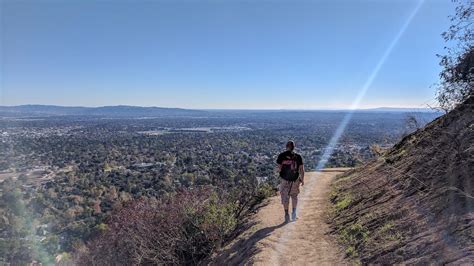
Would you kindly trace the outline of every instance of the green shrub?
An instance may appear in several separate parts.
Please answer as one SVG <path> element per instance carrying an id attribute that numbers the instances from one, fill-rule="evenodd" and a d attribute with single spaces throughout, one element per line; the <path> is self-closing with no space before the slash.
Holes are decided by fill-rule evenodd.
<path id="1" fill-rule="evenodd" d="M 353 257 L 357 256 L 357 247 L 358 247 L 367 241 L 368 237 L 368 233 L 367 229 L 360 224 L 359 223 L 355 223 L 342 230 L 340 235 L 341 239 L 348 247 L 346 250 L 347 255 Z"/>
<path id="2" fill-rule="evenodd" d="M 336 212 L 338 212 L 348 207 L 352 202 L 352 198 L 350 196 L 346 195 L 340 199 L 337 200 L 335 204 L 335 208 Z"/>
<path id="3" fill-rule="evenodd" d="M 258 186 L 256 195 L 256 199 L 260 201 L 266 198 L 268 198 L 274 196 L 276 191 L 274 187 L 271 184 L 267 183 L 263 183 Z"/>
<path id="4" fill-rule="evenodd" d="M 395 225 L 394 223 L 390 221 L 385 224 L 379 229 L 378 234 L 382 239 L 387 239 L 393 241 L 398 241 L 402 239 L 403 238 L 401 233 L 395 229 Z"/>

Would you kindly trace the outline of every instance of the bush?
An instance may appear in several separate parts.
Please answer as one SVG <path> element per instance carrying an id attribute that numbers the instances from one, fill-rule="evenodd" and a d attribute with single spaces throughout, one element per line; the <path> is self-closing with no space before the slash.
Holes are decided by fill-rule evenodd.
<path id="1" fill-rule="evenodd" d="M 340 236 L 341 239 L 348 247 L 346 251 L 346 254 L 353 257 L 358 255 L 357 254 L 358 246 L 359 246 L 366 242 L 368 238 L 368 233 L 367 229 L 362 226 L 361 224 L 355 223 L 343 229 Z"/>
<path id="2" fill-rule="evenodd" d="M 275 187 L 268 183 L 263 183 L 258 186 L 257 191 L 256 200 L 259 201 L 260 201 L 266 198 L 274 196 L 277 190 Z"/>
<path id="3" fill-rule="evenodd" d="M 346 195 L 346 196 L 341 199 L 338 200 L 335 204 L 335 208 L 336 212 L 338 212 L 348 207 L 352 202 L 352 198 Z"/>
<path id="4" fill-rule="evenodd" d="M 162 200 L 150 199 L 141 199 L 131 203 L 114 214 L 108 220 L 105 232 L 89 244 L 86 249 L 79 254 L 78 263 L 86 265 L 147 264 L 195 264 L 210 255 L 237 226 L 236 212 L 238 208 L 237 204 L 225 193 L 217 193 L 214 189 L 208 188 L 182 190 L 175 195 Z"/>

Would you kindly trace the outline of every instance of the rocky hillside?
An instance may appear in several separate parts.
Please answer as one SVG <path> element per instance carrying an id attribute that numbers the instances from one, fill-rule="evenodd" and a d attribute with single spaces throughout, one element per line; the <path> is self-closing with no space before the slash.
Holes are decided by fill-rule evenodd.
<path id="1" fill-rule="evenodd" d="M 379 159 L 363 167 L 340 176 L 333 185 L 331 200 L 333 204 L 331 221 L 333 232 L 345 247 L 347 255 L 363 263 L 390 263 L 423 263 L 431 262 L 453 264 L 474 263 L 474 200 L 473 196 L 474 182 L 474 97 L 470 97 L 466 102 L 454 110 L 430 123 L 426 127 L 407 136 Z"/>

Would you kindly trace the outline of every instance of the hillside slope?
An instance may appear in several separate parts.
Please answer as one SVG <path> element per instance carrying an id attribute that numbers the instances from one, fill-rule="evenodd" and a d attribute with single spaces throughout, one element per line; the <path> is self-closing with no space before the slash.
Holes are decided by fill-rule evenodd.
<path id="1" fill-rule="evenodd" d="M 363 263 L 422 263 L 433 262 L 440 263 L 469 264 L 474 263 L 474 200 L 473 196 L 474 180 L 474 96 L 448 114 L 437 119 L 422 129 L 407 136 L 379 159 L 361 168 L 342 175 L 333 185 L 331 199 L 333 206 L 332 229 L 346 248 L 346 254 L 359 259 Z"/>

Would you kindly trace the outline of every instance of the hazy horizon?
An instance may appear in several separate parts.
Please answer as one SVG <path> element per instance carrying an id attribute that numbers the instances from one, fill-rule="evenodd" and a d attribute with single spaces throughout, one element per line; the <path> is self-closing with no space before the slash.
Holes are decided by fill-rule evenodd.
<path id="1" fill-rule="evenodd" d="M 354 110 L 358 111 L 369 110 L 385 110 L 383 109 L 392 110 L 430 110 L 437 111 L 429 106 L 423 107 L 404 107 L 388 106 L 384 106 L 365 108 L 360 107 L 355 109 L 345 108 L 315 108 L 311 109 L 299 108 L 301 109 L 293 108 L 256 108 L 252 109 L 238 108 L 185 108 L 177 106 L 175 107 L 151 106 L 129 105 L 104 105 L 94 106 L 72 105 L 65 105 L 43 104 L 23 104 L 19 105 L 0 105 L 0 107 L 11 107 L 34 106 L 52 107 L 69 108 L 93 108 L 116 107 L 127 107 L 150 108 L 155 108 L 178 109 L 188 110 L 207 111 L 347 111 Z"/>

